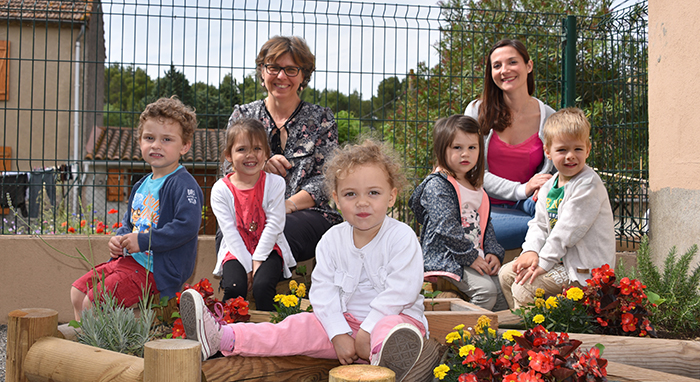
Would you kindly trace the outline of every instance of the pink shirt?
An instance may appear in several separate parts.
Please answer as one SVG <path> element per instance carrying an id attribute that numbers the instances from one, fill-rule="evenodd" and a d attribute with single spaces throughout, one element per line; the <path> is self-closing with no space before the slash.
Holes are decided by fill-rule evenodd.
<path id="1" fill-rule="evenodd" d="M 489 172 L 503 178 L 521 183 L 527 183 L 536 173 L 538 168 L 543 161 L 543 144 L 537 133 L 534 134 L 523 142 L 516 145 L 511 145 L 503 142 L 496 131 L 489 142 L 488 155 L 488 166 Z M 491 204 L 508 204 L 512 205 L 516 202 L 490 198 Z"/>

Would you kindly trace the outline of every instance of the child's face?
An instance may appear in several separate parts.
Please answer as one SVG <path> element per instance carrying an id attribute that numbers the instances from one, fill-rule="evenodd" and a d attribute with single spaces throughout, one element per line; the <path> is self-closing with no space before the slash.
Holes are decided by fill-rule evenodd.
<path id="1" fill-rule="evenodd" d="M 139 143 L 144 160 L 152 166 L 153 178 L 159 178 L 172 172 L 178 167 L 180 156 L 186 154 L 190 148 L 192 142 L 184 143 L 182 137 L 182 128 L 180 124 L 174 120 L 169 118 L 150 118 L 143 123 L 141 137 Z"/>
<path id="2" fill-rule="evenodd" d="M 336 190 L 332 195 L 344 218 L 353 226 L 356 246 L 359 240 L 365 243 L 371 241 L 380 229 L 388 209 L 394 205 L 398 191 L 390 185 L 387 173 L 379 166 L 372 164 L 368 164 L 351 168 L 344 178 L 337 181 Z"/>
<path id="3" fill-rule="evenodd" d="M 234 143 L 231 148 L 230 152 L 226 153 L 226 159 L 231 163 L 237 177 L 243 177 L 250 176 L 257 177 L 262 169 L 266 160 L 263 145 L 259 142 L 251 141 L 251 137 L 247 134 L 238 134 Z"/>
<path id="4" fill-rule="evenodd" d="M 446 162 L 450 170 L 456 174 L 455 179 L 465 181 L 466 179 L 466 173 L 472 169 L 477 164 L 479 157 L 479 136 L 475 134 L 466 133 L 460 130 L 458 130 L 450 146 L 447 147 L 445 155 Z"/>
<path id="5" fill-rule="evenodd" d="M 552 160 L 554 165 L 559 172 L 559 186 L 566 184 L 571 178 L 579 173 L 584 167 L 586 160 L 590 153 L 591 147 L 590 143 L 573 136 L 558 136 L 553 138 L 550 146 L 545 148 L 545 153 L 548 158 Z"/>

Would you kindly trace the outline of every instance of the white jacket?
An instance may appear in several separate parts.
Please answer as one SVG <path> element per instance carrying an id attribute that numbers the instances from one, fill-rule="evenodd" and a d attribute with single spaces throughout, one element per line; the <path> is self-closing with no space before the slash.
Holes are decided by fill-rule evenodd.
<path id="1" fill-rule="evenodd" d="M 424 314 L 423 297 L 420 292 L 423 284 L 423 257 L 420 244 L 414 231 L 405 224 L 387 216 L 375 238 L 361 249 L 355 247 L 353 239 L 353 228 L 347 221 L 334 226 L 327 231 L 317 245 L 316 254 L 317 263 L 312 273 L 310 300 L 314 313 L 325 329 L 330 340 L 337 335 L 352 332 L 343 314 L 346 310 L 348 300 L 356 292 L 363 265 L 376 294 L 368 297 L 371 310 L 361 325 L 362 329 L 370 333 L 381 318 L 391 315 L 405 314 L 423 323 L 427 334 L 428 324 Z"/>
<path id="2" fill-rule="evenodd" d="M 549 229 L 549 218 L 546 209 L 546 200 L 549 191 L 558 177 L 558 172 L 540 188 L 535 217 L 530 221 L 525 241 L 522 246 L 523 252 L 534 251 L 539 255 L 539 266 L 548 271 L 561 259 L 568 273 L 570 280 L 576 280 L 585 286 L 586 280 L 591 278 L 591 270 L 606 264 L 615 267 L 615 236 L 613 216 L 606 188 L 597 173 L 586 165 L 580 173 L 573 177 L 564 187 L 564 196 L 558 208 L 558 220 L 553 229 Z"/>
<path id="3" fill-rule="evenodd" d="M 490 140 L 495 131 L 491 129 L 485 138 L 484 145 L 484 156 L 485 172 L 484 176 L 483 187 L 489 196 L 503 200 L 515 201 L 527 199 L 526 190 L 526 183 L 521 183 L 500 177 L 488 171 L 488 151 Z M 543 131 L 545 122 L 548 117 L 555 113 L 554 109 L 546 105 L 540 100 L 535 98 L 538 102 L 540 113 L 540 120 L 538 137 L 543 141 Z M 479 107 L 481 103 L 480 99 L 470 102 L 465 110 L 464 114 L 478 120 Z M 547 158 L 543 150 L 543 164 L 538 173 L 539 174 L 551 173 L 555 170 L 552 161 Z"/>
<path id="4" fill-rule="evenodd" d="M 221 277 L 223 260 L 228 252 L 233 253 L 248 273 L 252 271 L 252 260 L 263 261 L 271 254 L 275 243 L 279 245 L 285 265 L 283 271 L 285 279 L 291 277 L 291 272 L 289 268 L 295 266 L 296 262 L 283 232 L 285 226 L 286 216 L 284 193 L 285 189 L 285 179 L 275 174 L 266 173 L 262 206 L 266 216 L 266 223 L 257 246 L 252 254 L 248 251 L 237 229 L 234 196 L 223 179 L 219 179 L 211 189 L 211 206 L 223 236 L 217 256 L 217 261 L 213 274 Z"/>

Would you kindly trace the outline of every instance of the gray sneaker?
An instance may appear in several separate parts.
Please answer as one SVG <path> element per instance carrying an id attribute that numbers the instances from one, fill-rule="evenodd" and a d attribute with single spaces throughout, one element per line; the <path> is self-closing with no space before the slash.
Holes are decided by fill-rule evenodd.
<path id="1" fill-rule="evenodd" d="M 423 346 L 423 339 L 419 330 L 414 326 L 406 323 L 402 323 L 395 326 L 388 334 L 385 339 L 379 352 L 372 358 L 372 364 L 389 368 L 396 373 L 396 382 L 402 381 L 413 367 L 420 356 Z"/>
<path id="2" fill-rule="evenodd" d="M 186 338 L 198 341 L 201 346 L 202 360 L 205 360 L 220 350 L 220 345 L 223 328 L 206 306 L 202 297 L 198 292 L 193 289 L 188 289 L 182 293 L 180 301 L 180 313 L 185 331 Z"/>

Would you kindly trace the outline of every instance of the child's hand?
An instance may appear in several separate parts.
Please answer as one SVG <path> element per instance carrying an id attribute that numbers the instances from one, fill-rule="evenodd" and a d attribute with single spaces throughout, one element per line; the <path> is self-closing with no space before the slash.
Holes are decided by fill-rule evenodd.
<path id="1" fill-rule="evenodd" d="M 498 274 L 499 271 L 501 266 L 499 259 L 495 255 L 491 254 L 485 254 L 485 259 L 491 271 L 487 273 L 492 276 Z"/>
<path id="2" fill-rule="evenodd" d="M 548 272 L 539 266 L 533 266 L 522 272 L 516 276 L 515 282 L 521 285 L 525 284 L 525 282 L 529 282 L 530 285 L 538 277 L 547 273 Z"/>
<path id="3" fill-rule="evenodd" d="M 513 261 L 513 271 L 518 275 L 524 270 L 538 265 L 539 261 L 539 258 L 537 253 L 533 251 L 526 251 Z"/>
<path id="4" fill-rule="evenodd" d="M 253 259 L 252 266 L 252 273 L 254 276 L 257 272 L 257 271 L 262 264 L 262 261 L 254 260 Z"/>
<path id="5" fill-rule="evenodd" d="M 122 236 L 120 241 L 121 247 L 126 249 L 130 253 L 134 253 L 141 252 L 138 242 L 138 233 L 129 233 Z"/>
<path id="6" fill-rule="evenodd" d="M 108 243 L 108 247 L 110 252 L 110 256 L 115 259 L 123 255 L 123 248 L 121 245 L 121 236 L 114 236 L 112 237 L 111 237 Z"/>
<path id="7" fill-rule="evenodd" d="M 339 334 L 334 337 L 331 341 L 333 343 L 334 349 L 336 353 L 341 364 L 346 365 L 351 364 L 358 359 L 355 348 L 355 340 L 350 335 L 346 334 Z"/>
<path id="8" fill-rule="evenodd" d="M 371 351 L 370 334 L 366 331 L 360 328 L 355 339 L 355 347 L 358 357 L 363 359 L 369 362 L 370 353 Z"/>
<path id="9" fill-rule="evenodd" d="M 490 274 L 491 270 L 491 268 L 489 264 L 484 258 L 478 257 L 474 261 L 470 266 L 473 269 L 480 273 L 481 275 Z"/>

